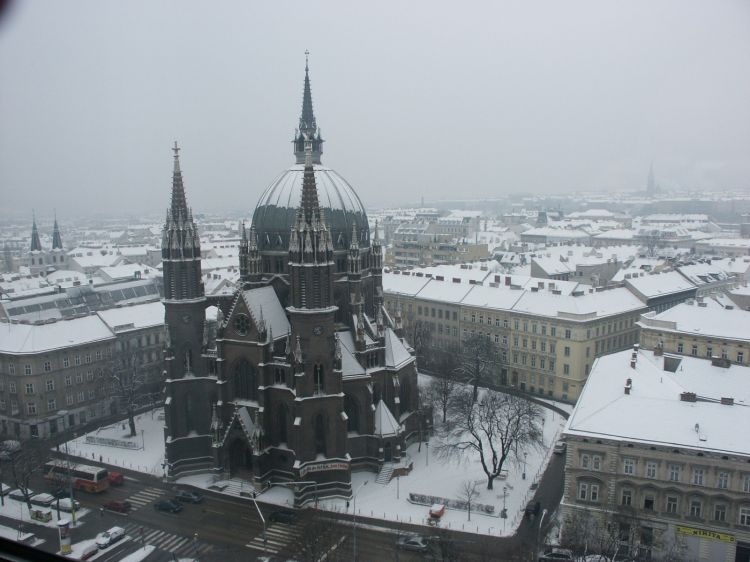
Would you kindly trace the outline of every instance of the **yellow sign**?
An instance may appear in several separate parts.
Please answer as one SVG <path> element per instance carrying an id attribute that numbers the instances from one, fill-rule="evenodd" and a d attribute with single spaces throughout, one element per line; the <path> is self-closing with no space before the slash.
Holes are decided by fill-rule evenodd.
<path id="1" fill-rule="evenodd" d="M 722 541 L 732 543 L 736 542 L 735 536 L 728 534 L 689 527 L 681 526 L 676 526 L 677 532 L 685 535 Z"/>

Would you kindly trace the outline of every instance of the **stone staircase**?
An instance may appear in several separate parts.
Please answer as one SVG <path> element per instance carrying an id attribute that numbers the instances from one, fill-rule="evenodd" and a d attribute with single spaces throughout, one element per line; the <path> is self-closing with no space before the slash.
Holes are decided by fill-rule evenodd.
<path id="1" fill-rule="evenodd" d="M 229 478 L 231 479 L 219 480 L 213 483 L 209 488 L 215 490 L 225 493 L 237 496 L 243 496 L 250 497 L 254 492 L 258 491 L 252 482 L 250 482 L 237 478 Z"/>
<path id="2" fill-rule="evenodd" d="M 394 469 L 397 465 L 396 463 L 384 463 L 381 468 L 375 482 L 381 485 L 387 485 L 391 480 Z"/>

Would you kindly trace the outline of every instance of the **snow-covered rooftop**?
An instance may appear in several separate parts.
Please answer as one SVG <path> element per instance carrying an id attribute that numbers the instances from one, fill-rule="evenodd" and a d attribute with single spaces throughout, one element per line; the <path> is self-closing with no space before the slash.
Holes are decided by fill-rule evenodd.
<path id="1" fill-rule="evenodd" d="M 253 317 L 259 321 L 261 318 L 265 321 L 267 326 L 271 329 L 274 339 L 282 337 L 291 332 L 290 325 L 284 310 L 279 301 L 273 287 L 267 286 L 259 288 L 244 291 L 245 300 L 251 309 Z"/>
<path id="2" fill-rule="evenodd" d="M 97 314 L 83 317 L 66 320 L 60 320 L 49 323 L 36 324 L 0 323 L 0 353 L 19 354 L 32 354 L 50 351 L 72 346 L 115 340 L 115 336 L 104 321 Z"/>
<path id="3" fill-rule="evenodd" d="M 727 309 L 716 306 L 701 306 L 697 304 L 682 303 L 658 314 L 652 312 L 644 315 L 639 323 L 641 328 L 667 332 L 678 332 L 703 336 L 745 341 L 750 342 L 750 312 L 736 309 Z"/>
<path id="4" fill-rule="evenodd" d="M 97 315 L 115 332 L 134 330 L 164 325 L 165 319 L 164 306 L 161 300 L 147 303 L 138 304 L 99 311 Z"/>
<path id="5" fill-rule="evenodd" d="M 750 368 L 735 365 L 725 368 L 712 365 L 710 360 L 691 357 L 657 356 L 647 351 L 638 351 L 635 367 L 631 368 L 631 350 L 598 357 L 565 429 L 565 434 L 591 438 L 610 439 L 672 447 L 707 450 L 722 453 L 750 455 L 750 442 L 744 432 L 736 429 L 749 427 L 750 418 Z M 682 401 L 682 393 L 695 393 L 697 401 Z M 664 369 L 665 362 L 677 362 L 674 372 Z M 721 398 L 733 398 L 733 405 L 721 404 Z M 631 381 L 630 394 L 625 394 L 627 380 Z"/>
<path id="6" fill-rule="evenodd" d="M 695 289 L 695 285 L 688 280 L 676 271 L 665 272 L 665 273 L 650 275 L 646 275 L 642 277 L 626 279 L 625 283 L 647 298 L 651 298 Z"/>

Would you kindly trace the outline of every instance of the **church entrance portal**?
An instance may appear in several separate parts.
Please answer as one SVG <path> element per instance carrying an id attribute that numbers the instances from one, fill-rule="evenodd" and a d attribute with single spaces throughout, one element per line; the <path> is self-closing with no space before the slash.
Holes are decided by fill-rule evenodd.
<path id="1" fill-rule="evenodd" d="M 229 462 L 230 474 L 233 476 L 246 477 L 251 478 L 253 470 L 252 449 L 243 439 L 239 439 L 234 440 L 230 446 L 229 453 Z"/>

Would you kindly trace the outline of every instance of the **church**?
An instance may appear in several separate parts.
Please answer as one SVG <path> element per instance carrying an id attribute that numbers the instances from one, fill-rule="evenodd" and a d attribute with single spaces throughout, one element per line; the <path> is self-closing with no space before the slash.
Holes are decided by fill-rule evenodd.
<path id="1" fill-rule="evenodd" d="M 210 471 L 247 480 L 258 486 L 273 482 L 294 482 L 296 504 L 327 496 L 350 496 L 352 470 L 378 470 L 403 458 L 407 445 L 419 437 L 422 425 L 415 358 L 402 333 L 400 311 L 390 315 L 384 306 L 382 283 L 382 251 L 377 224 L 371 234 L 365 209 L 353 188 L 338 173 L 322 164 L 323 142 L 313 110 L 309 70 L 306 62 L 301 117 L 293 141 L 295 164 L 278 176 L 260 196 L 249 229 L 242 226 L 239 261 L 240 283 L 232 298 L 207 300 L 202 287 L 200 238 L 186 198 L 178 147 L 175 143 L 171 205 L 167 212 L 162 241 L 165 318 L 168 330 L 165 354 L 165 472 L 169 478 Z"/>

